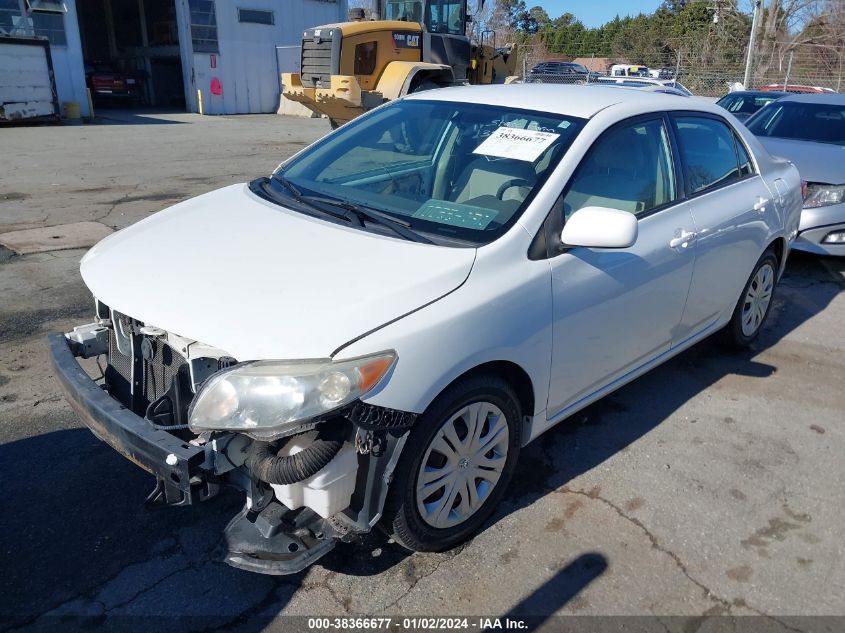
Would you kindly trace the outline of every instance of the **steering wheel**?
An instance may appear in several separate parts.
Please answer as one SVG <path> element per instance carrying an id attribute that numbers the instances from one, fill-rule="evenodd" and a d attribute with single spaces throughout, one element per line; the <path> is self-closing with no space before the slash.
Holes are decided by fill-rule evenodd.
<path id="1" fill-rule="evenodd" d="M 506 181 L 499 187 L 496 193 L 496 198 L 503 201 L 503 196 L 505 192 L 510 188 L 523 185 L 531 187 L 531 183 L 525 179 L 521 178 L 514 178 Z"/>

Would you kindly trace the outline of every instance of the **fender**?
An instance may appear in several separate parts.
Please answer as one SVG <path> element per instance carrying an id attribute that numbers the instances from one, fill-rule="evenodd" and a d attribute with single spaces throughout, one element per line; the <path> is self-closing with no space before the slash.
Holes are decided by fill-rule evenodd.
<path id="1" fill-rule="evenodd" d="M 454 71 L 450 66 L 423 62 L 415 62 L 393 61 L 386 66 L 378 83 L 376 91 L 381 93 L 386 100 L 392 100 L 408 94 L 412 82 L 417 75 L 422 73 L 441 83 L 455 83 Z"/>

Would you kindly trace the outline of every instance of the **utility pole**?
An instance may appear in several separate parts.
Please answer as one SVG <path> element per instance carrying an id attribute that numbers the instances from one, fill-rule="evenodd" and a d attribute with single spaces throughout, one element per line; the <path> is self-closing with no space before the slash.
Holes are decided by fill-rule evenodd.
<path id="1" fill-rule="evenodd" d="M 755 43 L 758 26 L 758 21 L 762 8 L 762 4 L 761 0 L 754 0 L 753 9 L 753 13 L 751 30 L 748 47 L 746 64 L 743 84 L 746 90 L 750 89 L 751 75 Z"/>

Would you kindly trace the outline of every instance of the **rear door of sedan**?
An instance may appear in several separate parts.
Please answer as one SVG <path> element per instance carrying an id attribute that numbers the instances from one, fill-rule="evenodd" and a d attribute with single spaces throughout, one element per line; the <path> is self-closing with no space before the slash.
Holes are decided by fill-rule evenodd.
<path id="1" fill-rule="evenodd" d="M 671 142 L 671 131 L 668 116 L 658 113 L 619 122 L 600 135 L 579 165 L 552 213 L 564 215 L 560 224 L 583 207 L 596 206 L 628 211 L 638 217 L 639 234 L 634 246 L 617 250 L 574 247 L 551 253 L 553 316 L 553 343 L 548 415 L 551 424 L 609 389 L 646 364 L 669 351 L 671 341 L 682 316 L 692 276 L 695 246 L 688 237 L 696 230 L 684 192 L 680 164 Z"/>
<path id="2" fill-rule="evenodd" d="M 759 173 L 748 149 L 730 125 L 719 116 L 697 112 L 677 112 L 670 115 L 684 168 L 686 191 L 695 225 L 696 264 L 688 299 L 682 321 L 673 339 L 673 347 L 716 326 L 732 311 L 751 272 L 766 245 L 769 222 L 776 214 L 774 198 Z"/>

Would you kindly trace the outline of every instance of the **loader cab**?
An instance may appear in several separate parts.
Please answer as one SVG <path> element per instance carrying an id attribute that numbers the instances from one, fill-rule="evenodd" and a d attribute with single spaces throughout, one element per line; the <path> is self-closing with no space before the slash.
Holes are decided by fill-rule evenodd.
<path id="1" fill-rule="evenodd" d="M 466 34 L 467 14 L 467 0 L 381 0 L 380 5 L 380 18 L 388 20 L 396 20 L 421 23 L 423 30 L 423 61 L 451 66 L 454 70 L 455 81 L 466 80 L 470 57 L 470 41 Z"/>

